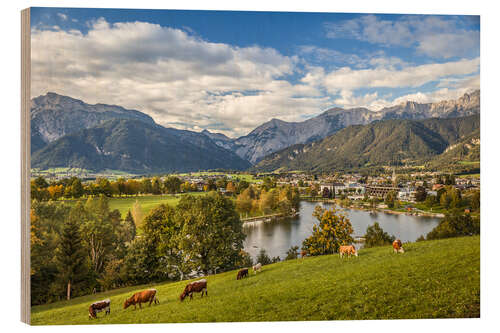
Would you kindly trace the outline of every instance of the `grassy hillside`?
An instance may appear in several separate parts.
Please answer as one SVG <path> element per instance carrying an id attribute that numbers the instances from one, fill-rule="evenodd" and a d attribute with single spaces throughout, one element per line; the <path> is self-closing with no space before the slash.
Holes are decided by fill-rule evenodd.
<path id="1" fill-rule="evenodd" d="M 407 244 L 405 254 L 393 254 L 390 247 L 363 249 L 359 251 L 359 257 L 342 260 L 336 255 L 306 258 L 282 262 L 263 267 L 262 273 L 237 281 L 235 271 L 208 276 L 208 296 L 201 299 L 198 293 L 191 302 L 188 298 L 182 304 L 178 298 L 187 281 L 126 288 L 47 305 L 32 307 L 32 323 L 36 325 L 49 324 L 86 324 L 237 321 L 316 320 L 462 317 L 478 317 L 480 297 L 480 237 L 467 237 Z M 123 300 L 134 292 L 149 287 L 156 287 L 161 304 L 140 310 L 123 309 Z M 111 299 L 111 315 L 106 317 L 100 312 L 98 320 L 88 320 L 88 307 L 91 302 L 107 298 Z"/>

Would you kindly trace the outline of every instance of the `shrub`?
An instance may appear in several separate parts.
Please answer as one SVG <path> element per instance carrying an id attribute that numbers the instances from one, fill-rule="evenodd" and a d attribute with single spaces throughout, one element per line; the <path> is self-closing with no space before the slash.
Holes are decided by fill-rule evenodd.
<path id="1" fill-rule="evenodd" d="M 395 236 L 390 235 L 381 228 L 378 222 L 376 222 L 367 228 L 366 233 L 364 237 L 365 241 L 364 247 L 371 247 L 387 245 L 391 244 L 395 240 Z"/>
<path id="2" fill-rule="evenodd" d="M 271 258 L 268 256 L 265 249 L 261 249 L 258 256 L 257 255 L 256 261 L 257 263 L 261 263 L 263 265 L 271 264 L 272 262 Z"/>
<path id="3" fill-rule="evenodd" d="M 432 231 L 428 233 L 426 238 L 429 240 L 436 239 L 455 237 L 468 236 L 476 235 L 480 234 L 480 224 L 479 219 L 472 218 L 469 213 L 464 215 L 460 213 L 455 212 L 455 213 L 447 215 L 445 217 Z"/>

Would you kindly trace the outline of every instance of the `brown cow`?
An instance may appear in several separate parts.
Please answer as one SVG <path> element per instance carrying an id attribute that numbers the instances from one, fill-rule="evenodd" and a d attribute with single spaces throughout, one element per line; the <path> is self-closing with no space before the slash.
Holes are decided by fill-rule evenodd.
<path id="1" fill-rule="evenodd" d="M 149 307 L 154 300 L 154 304 L 160 303 L 156 296 L 157 290 L 155 289 L 150 289 L 139 292 L 136 293 L 124 302 L 124 309 L 125 309 L 131 305 L 134 305 L 134 309 L 136 309 L 136 304 L 139 304 L 139 307 L 142 308 L 141 304 L 149 302 Z"/>
<path id="2" fill-rule="evenodd" d="M 194 298 L 193 297 L 193 293 L 196 292 L 201 292 L 201 297 L 203 297 L 203 293 L 205 293 L 205 296 L 208 296 L 207 287 L 207 280 L 205 279 L 200 279 L 202 280 L 195 281 L 188 284 L 186 286 L 184 290 L 180 296 L 180 301 L 183 301 L 185 297 L 190 296 L 190 299 Z"/>
<path id="3" fill-rule="evenodd" d="M 302 258 L 306 257 L 307 255 L 307 251 L 303 250 L 302 249 L 301 253 L 300 253 Z"/>
<path id="4" fill-rule="evenodd" d="M 248 276 L 248 268 L 242 268 L 244 269 L 240 269 L 237 274 L 237 280 L 239 280 L 246 276 Z"/>
<path id="5" fill-rule="evenodd" d="M 404 249 L 403 249 L 401 240 L 400 239 L 396 239 L 392 244 L 394 252 L 397 253 L 404 253 Z"/>
<path id="6" fill-rule="evenodd" d="M 106 299 L 104 300 L 92 303 L 89 308 L 89 319 L 96 318 L 97 318 L 97 313 L 103 311 L 105 311 L 105 315 L 110 314 L 110 299 Z"/>
<path id="7" fill-rule="evenodd" d="M 341 258 L 342 258 L 344 254 L 348 255 L 349 258 L 351 255 L 355 255 L 357 258 L 358 254 L 357 251 L 354 245 L 348 245 L 346 246 L 340 246 L 339 250 L 339 254 Z"/>

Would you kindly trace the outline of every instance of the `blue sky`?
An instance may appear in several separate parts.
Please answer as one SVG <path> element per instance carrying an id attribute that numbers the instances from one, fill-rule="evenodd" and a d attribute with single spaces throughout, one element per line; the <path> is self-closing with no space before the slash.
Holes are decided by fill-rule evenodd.
<path id="1" fill-rule="evenodd" d="M 134 10 L 47 8 L 33 8 L 31 15 L 32 33 L 32 97 L 52 91 L 95 103 L 117 104 L 146 112 L 162 125 L 188 129 L 219 131 L 231 136 L 243 135 L 262 123 L 274 117 L 289 121 L 299 121 L 314 116 L 331 107 L 366 107 L 374 111 L 408 100 L 427 102 L 456 98 L 465 92 L 479 88 L 479 36 L 480 24 L 478 16 L 388 15 L 324 13 Z"/>

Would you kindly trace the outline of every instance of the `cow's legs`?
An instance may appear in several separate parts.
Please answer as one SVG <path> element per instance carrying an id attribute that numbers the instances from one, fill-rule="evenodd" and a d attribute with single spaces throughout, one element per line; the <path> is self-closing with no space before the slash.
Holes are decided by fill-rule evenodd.
<path id="1" fill-rule="evenodd" d="M 141 310 L 142 309 L 142 305 L 141 304 L 143 303 L 139 302 L 139 306 Z"/>

